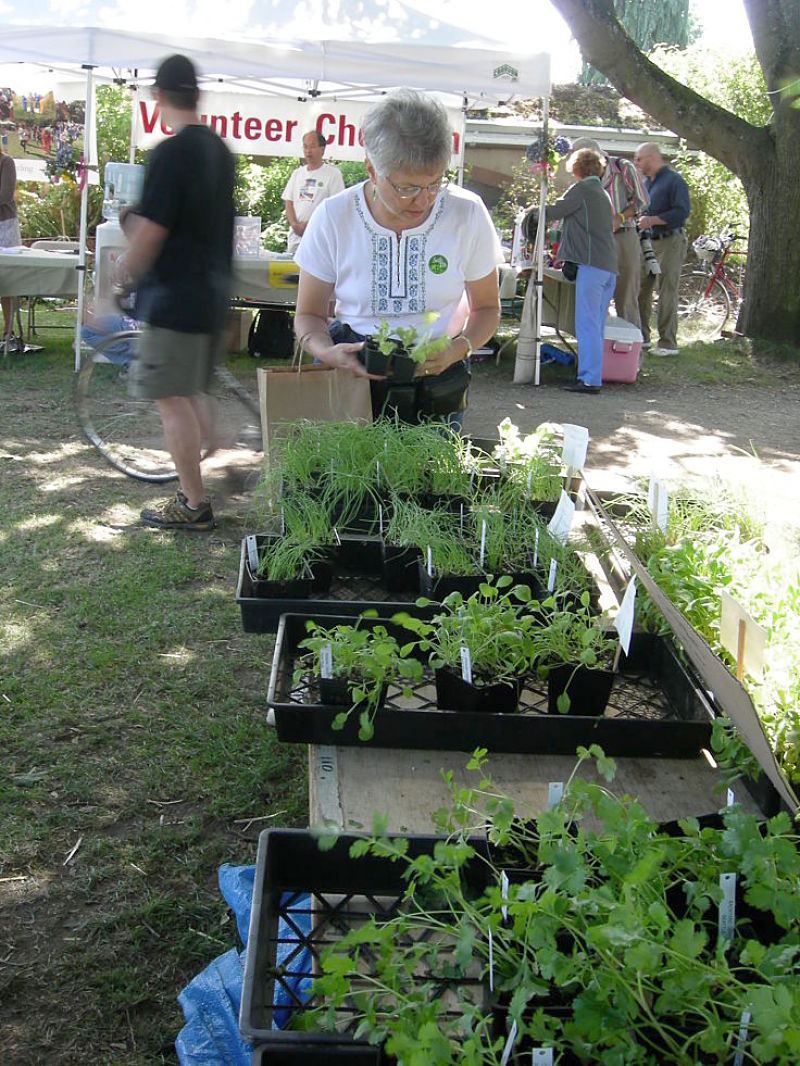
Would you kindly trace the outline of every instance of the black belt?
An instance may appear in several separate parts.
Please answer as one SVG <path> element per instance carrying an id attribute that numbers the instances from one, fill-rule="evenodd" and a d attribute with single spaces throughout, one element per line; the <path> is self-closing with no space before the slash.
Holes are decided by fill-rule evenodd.
<path id="1" fill-rule="evenodd" d="M 682 229 L 678 229 L 665 233 L 653 234 L 650 240 L 656 240 L 677 235 L 681 235 L 684 231 Z"/>

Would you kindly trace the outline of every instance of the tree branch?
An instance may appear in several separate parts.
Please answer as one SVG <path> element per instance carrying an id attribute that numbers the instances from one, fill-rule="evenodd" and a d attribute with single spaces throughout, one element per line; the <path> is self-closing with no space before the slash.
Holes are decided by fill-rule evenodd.
<path id="1" fill-rule="evenodd" d="M 751 124 L 701 96 L 665 73 L 644 55 L 615 16 L 610 0 L 550 0 L 572 30 L 586 60 L 608 77 L 617 89 L 665 126 L 697 145 L 740 176 L 758 166 L 756 160 L 774 150 L 768 129 Z"/>

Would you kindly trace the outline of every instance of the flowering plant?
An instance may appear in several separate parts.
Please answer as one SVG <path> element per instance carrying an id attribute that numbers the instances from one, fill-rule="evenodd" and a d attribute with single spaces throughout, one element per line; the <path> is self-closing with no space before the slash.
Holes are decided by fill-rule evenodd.
<path id="1" fill-rule="evenodd" d="M 548 177 L 553 174 L 558 166 L 559 158 L 570 152 L 572 143 L 563 135 L 559 135 L 553 138 L 549 135 L 545 138 L 538 138 L 531 143 L 526 150 L 526 158 L 530 164 L 532 173 L 544 171 Z"/>
<path id="2" fill-rule="evenodd" d="M 77 148 L 64 144 L 57 149 L 55 156 L 47 159 L 46 172 L 50 179 L 51 183 L 57 183 L 63 178 L 67 183 L 82 189 L 85 179 L 85 171 L 83 154 Z"/>

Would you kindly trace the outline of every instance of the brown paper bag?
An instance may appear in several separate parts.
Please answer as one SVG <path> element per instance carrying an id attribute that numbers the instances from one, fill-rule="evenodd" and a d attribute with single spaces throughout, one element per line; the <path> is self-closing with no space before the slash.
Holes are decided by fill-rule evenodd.
<path id="1" fill-rule="evenodd" d="M 346 371 L 318 364 L 295 367 L 259 367 L 257 371 L 265 463 L 269 466 L 271 442 L 285 434 L 287 426 L 304 419 L 318 421 L 372 421 L 369 380 L 363 377 L 357 377 Z"/>

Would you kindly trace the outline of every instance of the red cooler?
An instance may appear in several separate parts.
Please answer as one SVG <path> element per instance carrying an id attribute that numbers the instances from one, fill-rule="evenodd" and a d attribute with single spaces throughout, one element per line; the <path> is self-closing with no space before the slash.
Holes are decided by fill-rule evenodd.
<path id="1" fill-rule="evenodd" d="M 602 367 L 602 382 L 635 382 L 637 376 L 642 347 L 643 336 L 639 328 L 624 319 L 609 316 L 605 322 Z"/>

